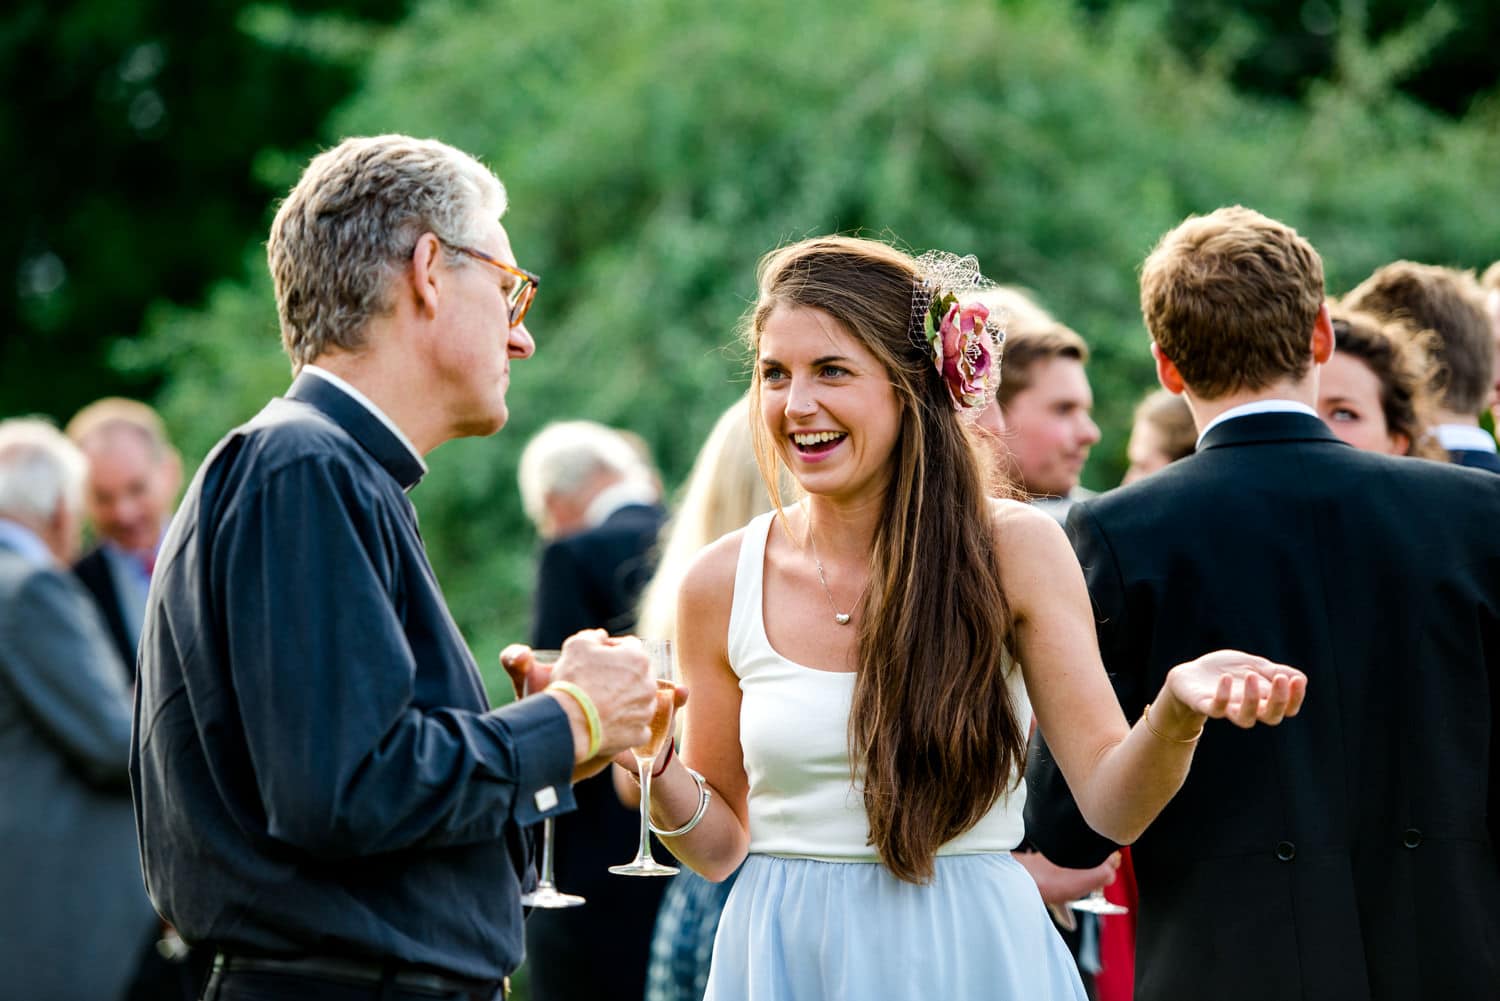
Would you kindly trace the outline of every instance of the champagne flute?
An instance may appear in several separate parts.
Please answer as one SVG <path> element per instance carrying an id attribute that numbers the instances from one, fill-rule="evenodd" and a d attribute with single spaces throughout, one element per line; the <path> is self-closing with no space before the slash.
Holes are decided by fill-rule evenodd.
<path id="1" fill-rule="evenodd" d="M 1129 909 L 1125 906 L 1113 903 L 1107 899 L 1102 888 L 1093 891 L 1086 897 L 1067 902 L 1067 907 L 1073 910 L 1098 915 L 1111 915 L 1128 913 Z"/>
<path id="2" fill-rule="evenodd" d="M 651 775 L 656 760 L 672 737 L 672 725 L 676 700 L 673 653 L 670 640 L 643 640 L 657 684 L 656 703 L 647 744 L 633 748 L 632 752 L 637 762 L 641 788 L 640 809 L 641 825 L 638 851 L 635 859 L 628 864 L 610 867 L 610 873 L 634 876 L 668 876 L 680 872 L 677 867 L 658 863 L 651 855 L 649 820 Z"/>
<path id="3" fill-rule="evenodd" d="M 545 909 L 558 909 L 579 906 L 587 902 L 582 896 L 560 892 L 554 884 L 554 818 L 549 816 L 544 819 L 540 878 L 536 886 L 531 892 L 521 896 L 520 901 L 523 906 Z M 555 665 L 561 655 L 560 650 L 533 650 L 532 655 L 537 665 L 548 666 Z M 523 687 L 523 696 L 529 694 L 529 685 Z"/>

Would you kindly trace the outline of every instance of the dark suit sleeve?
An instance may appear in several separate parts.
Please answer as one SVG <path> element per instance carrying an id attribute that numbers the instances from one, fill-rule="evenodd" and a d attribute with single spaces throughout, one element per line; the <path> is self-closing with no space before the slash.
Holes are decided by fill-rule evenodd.
<path id="1" fill-rule="evenodd" d="M 1094 832 L 1081 815 L 1071 792 L 1046 743 L 1043 733 L 1036 731 L 1028 758 L 1026 816 L 1027 837 L 1034 847 L 1055 864 L 1076 868 L 1087 868 L 1100 864 L 1118 846 Z M 1071 509 L 1066 529 L 1083 568 L 1095 614 L 1098 637 L 1105 666 L 1124 705 L 1131 689 L 1121 665 L 1125 657 L 1127 620 L 1123 589 L 1114 555 L 1084 503 Z"/>
<path id="2" fill-rule="evenodd" d="M 589 575 L 576 549 L 565 540 L 557 540 L 546 545 L 542 551 L 539 564 L 531 644 L 538 649 L 557 649 L 570 636 L 583 629 L 604 627 L 607 615 L 592 607 L 589 600 Z"/>
<path id="3" fill-rule="evenodd" d="M 121 666 L 91 600 L 71 575 L 44 569 L 29 576 L 14 599 L 4 607 L 0 633 L 6 648 L 0 659 L 5 684 L 38 727 L 87 781 L 99 787 L 126 788 L 131 734 L 131 714 Z"/>
<path id="4" fill-rule="evenodd" d="M 371 501 L 355 476 L 337 461 L 303 460 L 283 468 L 226 514 L 216 535 L 213 592 L 224 600 L 230 670 L 268 829 L 274 836 L 324 858 L 357 858 L 419 846 L 466 844 L 498 838 L 508 822 L 533 823 L 541 817 L 533 797 L 547 786 L 557 794 L 548 814 L 571 808 L 572 737 L 564 710 L 552 699 L 525 699 L 494 713 L 415 705 L 416 657 L 393 598 L 404 586 L 399 565 L 408 514 Z"/>

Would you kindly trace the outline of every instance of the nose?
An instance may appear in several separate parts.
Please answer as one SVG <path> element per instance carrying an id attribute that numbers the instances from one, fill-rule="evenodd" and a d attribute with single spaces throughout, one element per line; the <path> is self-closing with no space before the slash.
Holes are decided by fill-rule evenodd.
<path id="1" fill-rule="evenodd" d="M 1091 446 L 1099 441 L 1102 436 L 1100 429 L 1088 414 L 1083 414 L 1081 422 L 1081 440 L 1086 446 Z"/>
<path id="2" fill-rule="evenodd" d="M 818 407 L 817 401 L 810 385 L 794 377 L 788 390 L 786 399 L 785 412 L 790 417 L 805 417 L 810 416 L 817 411 Z"/>
<path id="3" fill-rule="evenodd" d="M 508 343 L 508 357 L 518 359 L 530 358 L 535 352 L 535 342 L 524 322 L 511 328 L 509 332 Z"/>

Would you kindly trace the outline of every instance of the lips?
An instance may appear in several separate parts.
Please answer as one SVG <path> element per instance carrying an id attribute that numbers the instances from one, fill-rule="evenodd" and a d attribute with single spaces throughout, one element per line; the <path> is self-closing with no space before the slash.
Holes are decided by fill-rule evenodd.
<path id="1" fill-rule="evenodd" d="M 790 435 L 794 447 L 799 453 L 809 456 L 822 455 L 836 448 L 847 436 L 846 432 L 826 431 L 795 432 Z"/>

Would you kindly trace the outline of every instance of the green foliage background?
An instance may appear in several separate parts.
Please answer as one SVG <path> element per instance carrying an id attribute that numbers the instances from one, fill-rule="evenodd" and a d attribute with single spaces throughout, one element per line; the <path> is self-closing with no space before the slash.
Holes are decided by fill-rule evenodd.
<path id="1" fill-rule="evenodd" d="M 638 431 L 653 445 L 669 483 L 678 482 L 716 415 L 743 388 L 745 365 L 734 330 L 754 291 L 754 264 L 765 251 L 792 239 L 837 230 L 886 237 L 918 251 L 934 246 L 977 255 L 991 278 L 1026 286 L 1095 348 L 1090 369 L 1105 437 L 1085 477 L 1094 488 L 1114 484 L 1120 471 L 1130 409 L 1152 378 L 1137 306 L 1136 268 L 1157 237 L 1188 214 L 1239 201 L 1296 225 L 1324 254 L 1333 293 L 1395 257 L 1474 267 L 1500 256 L 1500 201 L 1490 196 L 1500 169 L 1500 104 L 1491 92 L 1460 118 L 1437 116 L 1395 89 L 1454 24 L 1438 15 L 1371 46 L 1354 4 L 1340 29 L 1333 72 L 1298 101 L 1243 95 L 1213 58 L 1183 63 L 1161 43 L 1168 4 L 1128 4 L 1086 17 L 1065 3 L 871 0 L 857 7 L 776 0 L 707 5 L 679 0 L 440 2 L 424 3 L 402 24 L 373 38 L 362 85 L 324 129 L 329 143 L 346 134 L 398 131 L 441 138 L 481 156 L 508 184 L 512 207 L 505 221 L 520 261 L 547 278 L 530 321 L 539 352 L 513 371 L 510 424 L 497 438 L 449 443 L 431 457 L 432 473 L 414 494 L 433 561 L 481 664 L 492 663 L 500 644 L 525 636 L 535 540 L 515 496 L 515 461 L 526 438 L 549 419 L 586 416 Z M 287 383 L 268 280 L 257 250 L 249 252 L 243 279 L 216 286 L 202 308 L 157 307 L 142 338 L 116 351 L 123 369 L 165 377 L 160 402 L 192 461 Z M 288 157 L 261 167 L 289 187 L 301 163 Z"/>

